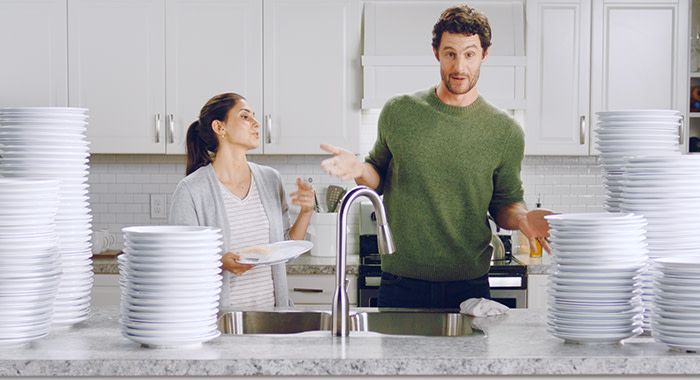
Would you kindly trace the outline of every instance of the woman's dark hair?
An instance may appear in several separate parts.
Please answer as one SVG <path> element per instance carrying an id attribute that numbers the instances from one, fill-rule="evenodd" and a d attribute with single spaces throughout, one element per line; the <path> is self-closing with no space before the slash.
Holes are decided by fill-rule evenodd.
<path id="1" fill-rule="evenodd" d="M 215 153 L 218 149 L 218 139 L 212 128 L 212 122 L 216 120 L 225 122 L 229 111 L 236 105 L 239 100 L 246 99 L 242 96 L 235 93 L 223 93 L 213 97 L 202 107 L 198 119 L 191 124 L 188 129 L 186 139 L 186 150 L 187 154 L 186 175 L 187 175 L 208 164 L 212 161 L 211 153 Z"/>
<path id="2" fill-rule="evenodd" d="M 483 50 L 485 53 L 491 44 L 492 32 L 487 17 L 482 13 L 477 10 L 466 5 L 462 5 L 449 8 L 444 11 L 434 26 L 433 31 L 432 45 L 435 50 L 439 49 L 443 33 L 446 32 L 457 34 L 472 35 L 478 35 Z"/>

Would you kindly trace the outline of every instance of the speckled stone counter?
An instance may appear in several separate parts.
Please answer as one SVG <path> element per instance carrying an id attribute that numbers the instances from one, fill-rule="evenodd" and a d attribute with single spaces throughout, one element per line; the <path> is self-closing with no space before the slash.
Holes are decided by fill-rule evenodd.
<path id="1" fill-rule="evenodd" d="M 287 273 L 291 275 L 302 274 L 335 274 L 336 257 L 322 257 L 312 256 L 308 253 L 306 253 L 287 263 Z M 97 255 L 93 256 L 93 269 L 95 274 L 118 274 L 118 269 L 115 255 Z M 346 266 L 346 273 L 354 275 L 358 274 L 359 262 L 359 255 L 348 255 Z"/>
<path id="2" fill-rule="evenodd" d="M 90 319 L 68 330 L 53 332 L 47 337 L 21 348 L 0 348 L 0 376 L 214 376 L 271 375 L 305 376 L 318 375 L 608 375 L 668 375 L 673 374 L 700 375 L 700 356 L 671 351 L 647 337 L 630 339 L 623 344 L 607 345 L 580 345 L 564 343 L 545 332 L 545 314 L 525 309 L 511 310 L 507 315 L 473 320 L 485 333 L 466 337 L 419 337 L 376 335 L 352 335 L 346 340 L 331 337 L 327 331 L 288 335 L 222 336 L 197 348 L 183 349 L 153 349 L 142 347 L 120 335 L 117 307 L 96 309 Z"/>

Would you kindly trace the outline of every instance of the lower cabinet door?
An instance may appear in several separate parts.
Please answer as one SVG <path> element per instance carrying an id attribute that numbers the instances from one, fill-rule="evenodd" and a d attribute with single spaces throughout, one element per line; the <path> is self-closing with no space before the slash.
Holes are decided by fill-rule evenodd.
<path id="1" fill-rule="evenodd" d="M 119 284 L 119 275 L 113 274 L 96 274 L 94 277 L 94 281 L 91 296 L 91 306 L 118 306 L 120 302 L 120 298 L 121 294 Z"/>
<path id="2" fill-rule="evenodd" d="M 289 295 L 295 305 L 300 305 L 318 306 L 324 309 L 330 309 L 335 289 L 335 275 L 328 274 L 318 275 L 288 275 L 288 279 Z M 353 307 L 357 305 L 357 275 L 347 275 L 348 283 L 347 291 L 349 302 Z"/>

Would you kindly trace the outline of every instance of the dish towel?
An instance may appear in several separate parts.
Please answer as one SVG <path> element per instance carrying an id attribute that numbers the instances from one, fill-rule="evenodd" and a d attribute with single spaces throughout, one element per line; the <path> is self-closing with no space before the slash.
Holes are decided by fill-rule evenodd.
<path id="1" fill-rule="evenodd" d="M 502 304 L 495 301 L 483 298 L 471 298 L 464 301 L 460 304 L 460 311 L 461 313 L 476 317 L 483 317 L 499 315 L 506 313 L 510 308 Z"/>

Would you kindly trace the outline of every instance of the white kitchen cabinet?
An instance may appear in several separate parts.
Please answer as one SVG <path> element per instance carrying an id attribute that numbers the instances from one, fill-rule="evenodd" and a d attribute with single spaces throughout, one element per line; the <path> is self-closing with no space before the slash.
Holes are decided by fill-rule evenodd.
<path id="1" fill-rule="evenodd" d="M 0 62 L 0 106 L 66 106 L 68 102 L 67 79 L 66 0 L 0 0 L 0 46 L 2 50 Z"/>
<path id="2" fill-rule="evenodd" d="M 91 117 L 88 133 L 92 153 L 151 153 L 184 154 L 187 128 L 198 116 L 200 109 L 211 96 L 225 92 L 236 92 L 247 98 L 261 122 L 262 145 L 252 153 L 279 154 L 299 154 L 320 153 L 319 144 L 325 142 L 357 150 L 359 119 L 359 51 L 360 29 L 359 2 L 354 0 L 267 0 L 263 2 L 255 0 L 68 0 L 69 78 L 69 99 L 71 105 L 89 108 Z"/>
<path id="3" fill-rule="evenodd" d="M 121 291 L 119 284 L 119 274 L 95 274 L 91 294 L 91 307 L 100 306 L 116 306 L 120 304 Z"/>
<path id="4" fill-rule="evenodd" d="M 262 6 L 259 0 L 167 0 L 165 4 L 166 24 L 166 108 L 167 120 L 173 119 L 173 137 L 166 145 L 166 153 L 185 154 L 186 133 L 189 126 L 199 115 L 200 110 L 207 100 L 214 95 L 227 92 L 236 92 L 245 97 L 257 113 L 261 114 L 262 96 L 262 28 L 260 22 L 262 15 Z"/>
<path id="5" fill-rule="evenodd" d="M 234 91 L 247 96 L 254 105 L 261 101 L 261 51 L 260 4 L 254 0 L 142 0 L 68 0 L 69 75 L 69 98 L 71 106 L 86 107 L 91 111 L 88 132 L 92 153 L 184 153 L 186 129 L 197 117 L 201 107 L 211 96 L 221 92 Z"/>
<path id="6" fill-rule="evenodd" d="M 528 0 L 527 5 L 528 34 L 527 77 L 528 88 L 525 132 L 526 154 L 588 155 L 589 150 L 588 127 L 586 123 L 589 117 L 590 47 L 590 0 Z"/>
<path id="7" fill-rule="evenodd" d="M 546 310 L 547 302 L 547 297 L 548 275 L 544 274 L 528 274 L 527 304 L 528 309 Z"/>
<path id="8" fill-rule="evenodd" d="M 607 0 L 603 1 L 577 0 L 527 0 L 528 70 L 527 79 L 526 154 L 583 155 L 596 154 L 592 138 L 596 122 L 595 113 L 599 111 L 634 108 L 685 109 L 687 61 L 688 0 Z"/>
<path id="9" fill-rule="evenodd" d="M 686 76 L 688 71 L 688 35 L 689 5 L 688 0 L 655 0 L 643 1 L 608 0 L 593 3 L 593 24 L 592 45 L 598 47 L 592 50 L 591 115 L 591 123 L 597 123 L 595 112 L 600 111 L 631 108 L 672 109 L 683 111 L 687 108 L 688 97 Z"/>
<path id="10" fill-rule="evenodd" d="M 356 0 L 264 0 L 264 94 L 263 141 L 262 148 L 264 154 L 299 154 L 320 153 L 319 144 L 325 142 L 357 152 L 358 147 L 360 112 L 360 2 Z"/>
<path id="11" fill-rule="evenodd" d="M 295 305 L 302 306 L 314 306 L 326 310 L 330 310 L 335 290 L 335 274 L 310 274 L 308 275 L 287 275 L 288 279 L 289 295 Z M 357 275 L 351 275 L 345 275 L 348 280 L 347 292 L 349 304 L 353 306 L 357 306 Z"/>

